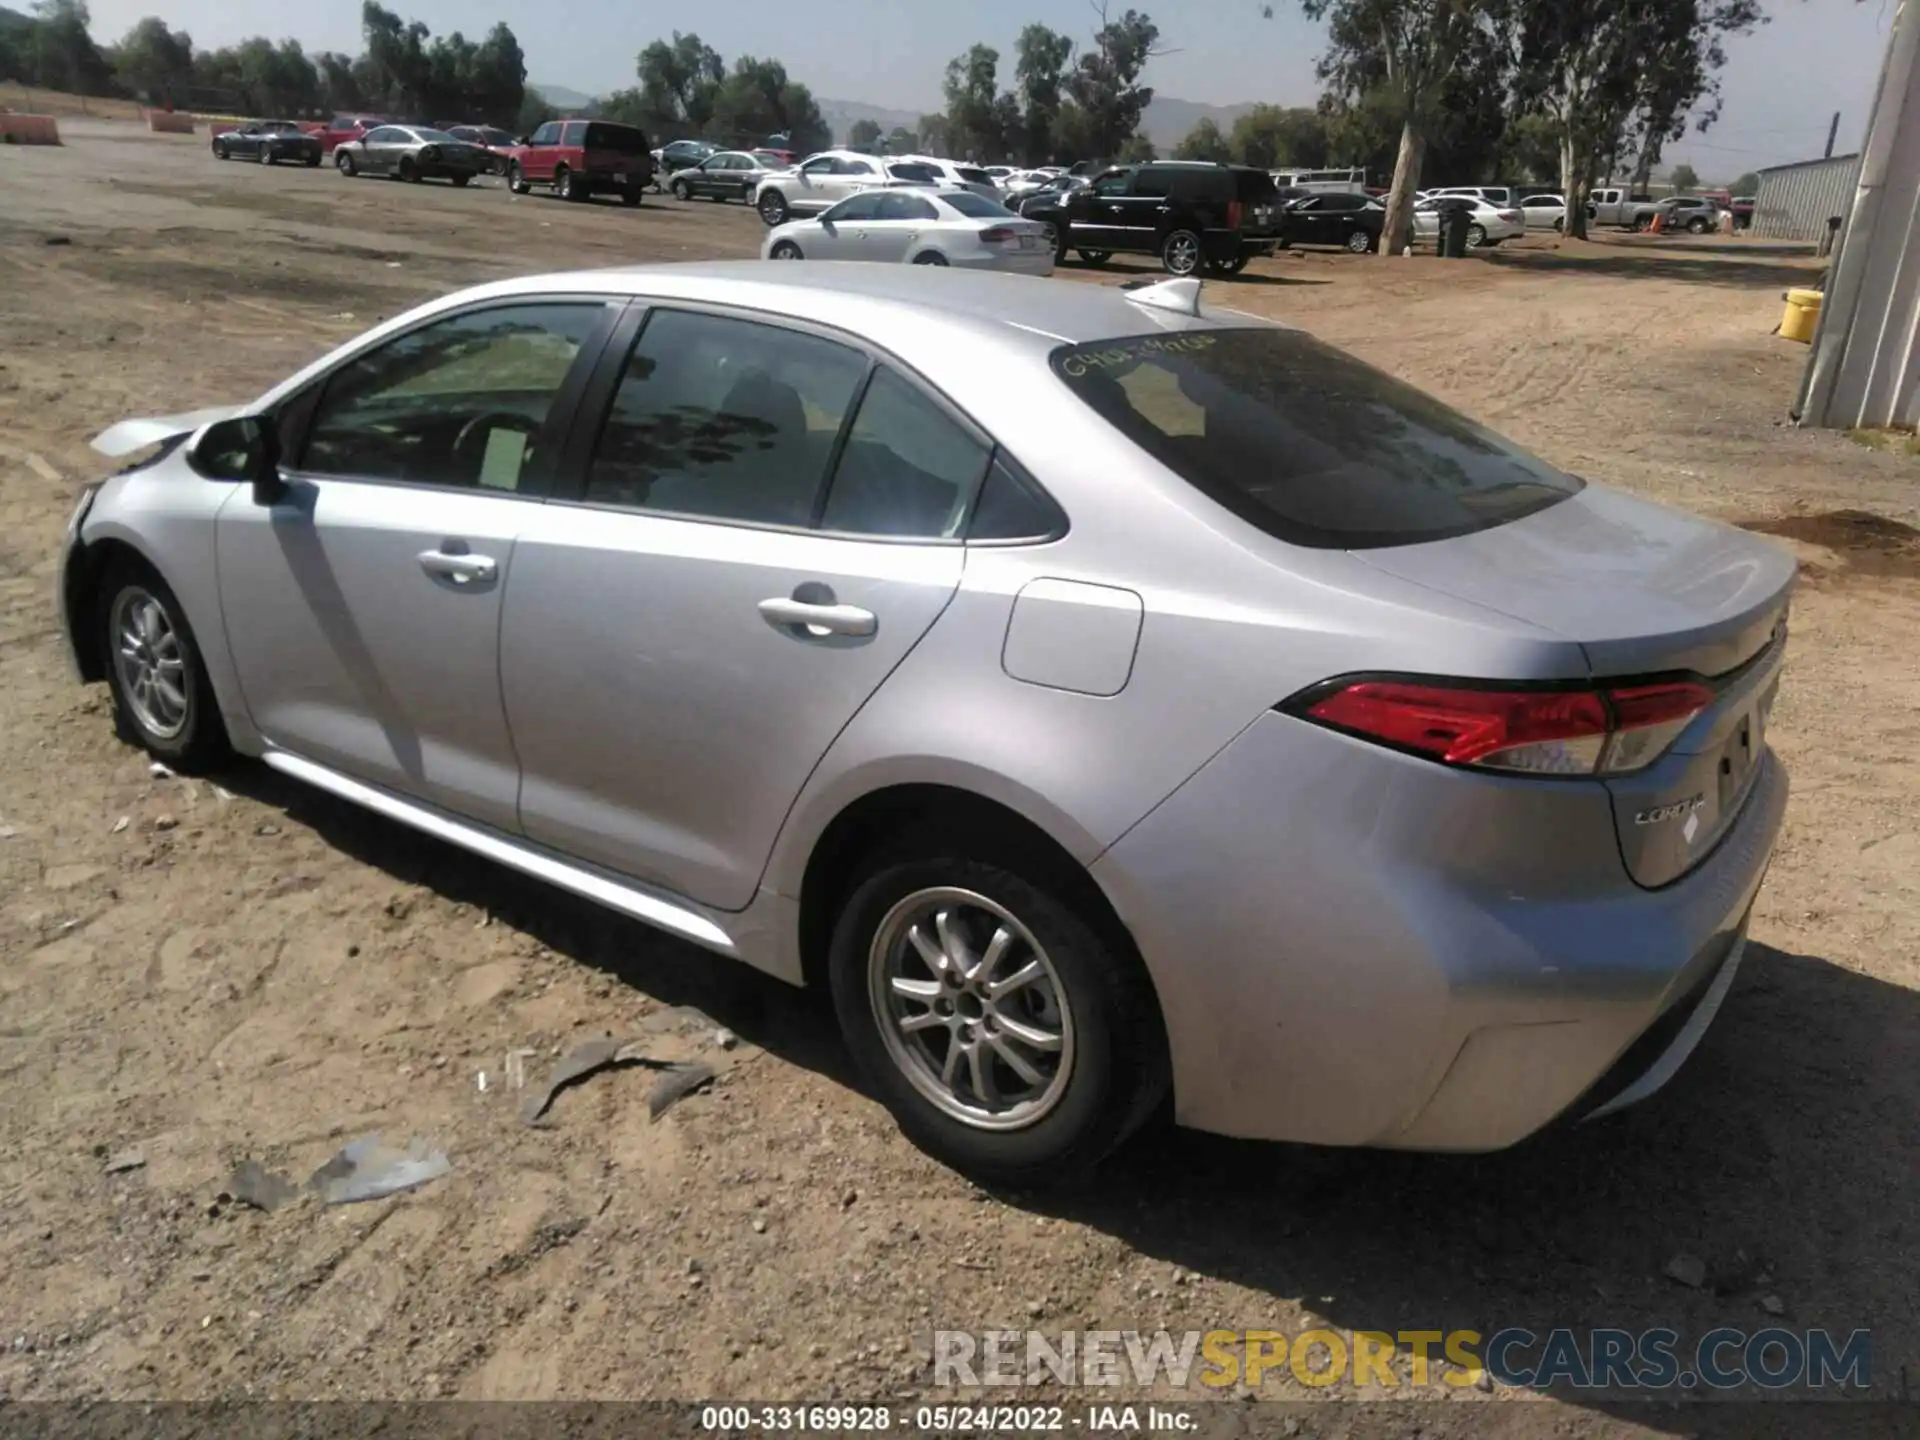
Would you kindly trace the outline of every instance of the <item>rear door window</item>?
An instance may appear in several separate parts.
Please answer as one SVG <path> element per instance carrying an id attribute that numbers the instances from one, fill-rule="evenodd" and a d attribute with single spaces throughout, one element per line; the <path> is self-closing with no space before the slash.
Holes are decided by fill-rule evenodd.
<path id="1" fill-rule="evenodd" d="M 991 449 L 891 369 L 875 369 L 837 465 L 821 525 L 829 531 L 934 539 L 956 537 L 989 462 Z"/>
<path id="2" fill-rule="evenodd" d="M 583 122 L 569 122 L 563 128 L 561 144 L 571 147 L 578 147 L 584 145 L 584 139 L 588 126 Z"/>
<path id="3" fill-rule="evenodd" d="M 1052 368 L 1070 390 L 1145 452 L 1241 519 L 1288 543 L 1318 548 L 1373 548 L 1446 539 L 1512 522 L 1579 492 L 1581 484 L 1427 395 L 1329 346 L 1295 332 L 1250 328 L 1158 334 L 1063 347 L 1052 353 Z"/>
<path id="4" fill-rule="evenodd" d="M 790 526 L 809 526 L 836 442 L 869 365 L 865 354 L 821 337 L 752 321 L 677 310 L 655 311 L 628 357 L 594 453 L 584 497 L 589 502 L 716 520 Z"/>

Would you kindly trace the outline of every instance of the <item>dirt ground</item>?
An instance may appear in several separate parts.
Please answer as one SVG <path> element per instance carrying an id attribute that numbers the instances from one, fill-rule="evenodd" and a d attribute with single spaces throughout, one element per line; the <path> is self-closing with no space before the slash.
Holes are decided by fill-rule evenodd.
<path id="1" fill-rule="evenodd" d="M 1184 1329 L 1759 1328 L 1775 1295 L 1789 1325 L 1873 1330 L 1875 1392 L 1896 1397 L 1919 1366 L 1920 1112 L 1920 461 L 1784 424 L 1806 351 L 1771 337 L 1782 292 L 1810 263 L 1783 248 L 1729 241 L 1524 246 L 1471 262 L 1284 255 L 1210 288 L 1221 302 L 1295 321 L 1440 394 L 1575 472 L 1789 537 L 1807 566 L 1773 739 L 1794 774 L 1795 799 L 1738 985 L 1700 1052 L 1662 1096 L 1604 1125 L 1481 1159 L 1325 1153 L 1164 1132 L 1135 1145 L 1088 1194 L 991 1198 L 918 1155 L 854 1084 L 822 1006 L 606 913 L 246 765 L 212 782 L 159 778 L 111 733 L 104 692 L 70 681 L 55 624 L 56 554 L 77 486 L 103 470 L 85 440 L 117 418 L 241 400 L 378 319 L 453 287 L 522 271 L 755 253 L 762 227 L 744 208 L 652 199 L 640 210 L 368 181 L 213 161 L 201 141 L 77 119 L 62 150 L 0 150 L 0 1117 L 0 1398 L 942 1398 L 926 1371 L 935 1328 Z M 352 1137 L 370 1131 L 444 1145 L 453 1173 L 401 1199 L 263 1213 L 215 1199 L 243 1158 L 303 1176 Z M 608 1032 L 719 1068 L 719 1083 L 649 1123 L 645 1072 L 603 1073 L 558 1099 L 547 1128 L 524 1126 L 502 1068 L 515 1048 L 542 1075 L 558 1050 Z M 1627 1409 L 1468 1388 L 1419 1412 L 1424 1434 L 1694 1434 L 1708 1406 Z M 1260 1399 L 1354 1398 L 1270 1374 Z M 1698 1289 L 1663 1276 L 1678 1253 L 1706 1261 Z M 1324 1407 L 1298 1433 L 1345 1433 Z"/>

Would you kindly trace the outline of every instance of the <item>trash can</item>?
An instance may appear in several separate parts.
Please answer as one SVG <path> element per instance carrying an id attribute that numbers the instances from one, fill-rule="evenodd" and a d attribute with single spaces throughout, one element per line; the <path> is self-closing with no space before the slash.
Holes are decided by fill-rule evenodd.
<path id="1" fill-rule="evenodd" d="M 1811 342 L 1816 331 L 1824 297 L 1821 291 L 1802 288 L 1792 288 L 1783 293 L 1786 305 L 1778 332 L 1782 338 L 1804 344 Z"/>
<path id="2" fill-rule="evenodd" d="M 1441 258 L 1464 258 L 1467 253 L 1469 232 L 1472 222 L 1472 211 L 1469 205 L 1463 203 L 1443 205 L 1440 220 L 1439 251 Z"/>

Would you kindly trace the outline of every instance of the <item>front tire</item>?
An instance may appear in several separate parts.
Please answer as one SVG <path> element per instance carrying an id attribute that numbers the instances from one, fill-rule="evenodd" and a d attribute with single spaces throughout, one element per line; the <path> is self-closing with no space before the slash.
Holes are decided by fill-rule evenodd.
<path id="1" fill-rule="evenodd" d="M 518 161 L 514 161 L 509 164 L 507 172 L 509 192 L 516 195 L 524 195 L 530 192 L 530 186 Z"/>
<path id="2" fill-rule="evenodd" d="M 197 643 L 176 596 L 152 570 L 139 562 L 121 562 L 110 568 L 97 594 L 96 626 L 120 733 L 175 769 L 186 773 L 208 769 L 231 756 L 230 745 Z"/>
<path id="3" fill-rule="evenodd" d="M 406 183 L 420 183 L 422 177 L 417 163 L 409 156 L 403 156 L 399 161 L 396 167 L 397 178 Z"/>
<path id="4" fill-rule="evenodd" d="M 1103 250 L 1091 249 L 1079 249 L 1077 253 L 1080 259 L 1085 263 L 1091 266 L 1098 267 L 1104 266 L 1111 260 L 1112 252 Z"/>
<path id="5" fill-rule="evenodd" d="M 216 139 L 211 147 L 216 160 L 225 161 L 231 158 L 228 147 L 223 141 Z"/>
<path id="6" fill-rule="evenodd" d="M 790 214 L 790 207 L 782 194 L 775 190 L 760 196 L 756 208 L 762 220 L 770 229 L 786 222 Z"/>
<path id="7" fill-rule="evenodd" d="M 321 163 L 321 156 L 317 153 L 312 153 L 306 157 L 304 163 L 309 168 L 317 168 Z"/>
<path id="8" fill-rule="evenodd" d="M 336 153 L 336 166 L 340 174 L 348 178 L 355 178 L 358 172 L 356 163 L 349 152 L 340 151 Z"/>
<path id="9" fill-rule="evenodd" d="M 1182 277 L 1193 275 L 1201 266 L 1203 255 L 1201 238 L 1190 230 L 1181 229 L 1170 232 L 1162 243 L 1161 256 L 1163 267 L 1169 274 Z"/>
<path id="10" fill-rule="evenodd" d="M 772 247 L 769 253 L 769 258 L 773 260 L 790 261 L 796 261 L 804 258 L 803 253 L 798 245 L 790 240 L 781 240 Z"/>
<path id="11" fill-rule="evenodd" d="M 941 1162 L 990 1184 L 1027 1188 L 1075 1180 L 1093 1169 L 1151 1115 L 1169 1087 L 1164 1042 L 1150 986 L 1136 959 L 1117 948 L 1069 897 L 1073 891 L 1036 862 L 986 860 L 987 848 L 935 843 L 931 849 L 882 857 L 852 892 L 836 921 L 828 956 L 833 996 L 842 1031 L 861 1071 L 911 1141 Z"/>
<path id="12" fill-rule="evenodd" d="M 470 184 L 474 176 L 467 174 L 454 174 L 450 178 L 452 184 L 458 188 L 463 188 Z"/>
<path id="13" fill-rule="evenodd" d="M 690 187 L 682 179 L 675 179 L 670 186 L 671 195 L 677 200 L 684 202 L 690 201 L 691 197 Z"/>

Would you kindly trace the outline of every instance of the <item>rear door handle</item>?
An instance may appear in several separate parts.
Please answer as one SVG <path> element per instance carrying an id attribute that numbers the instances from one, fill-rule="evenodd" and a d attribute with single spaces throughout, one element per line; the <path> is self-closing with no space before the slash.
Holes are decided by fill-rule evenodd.
<path id="1" fill-rule="evenodd" d="M 776 597 L 759 601 L 758 610 L 769 623 L 778 627 L 805 631 L 820 637 L 829 634 L 858 637 L 872 636 L 877 630 L 877 618 L 872 612 L 852 605 L 810 603 L 787 597 Z"/>
<path id="2" fill-rule="evenodd" d="M 417 555 L 418 564 L 429 574 L 462 583 L 493 579 L 498 566 L 493 558 L 482 555 L 449 553 L 443 550 L 428 550 Z"/>

